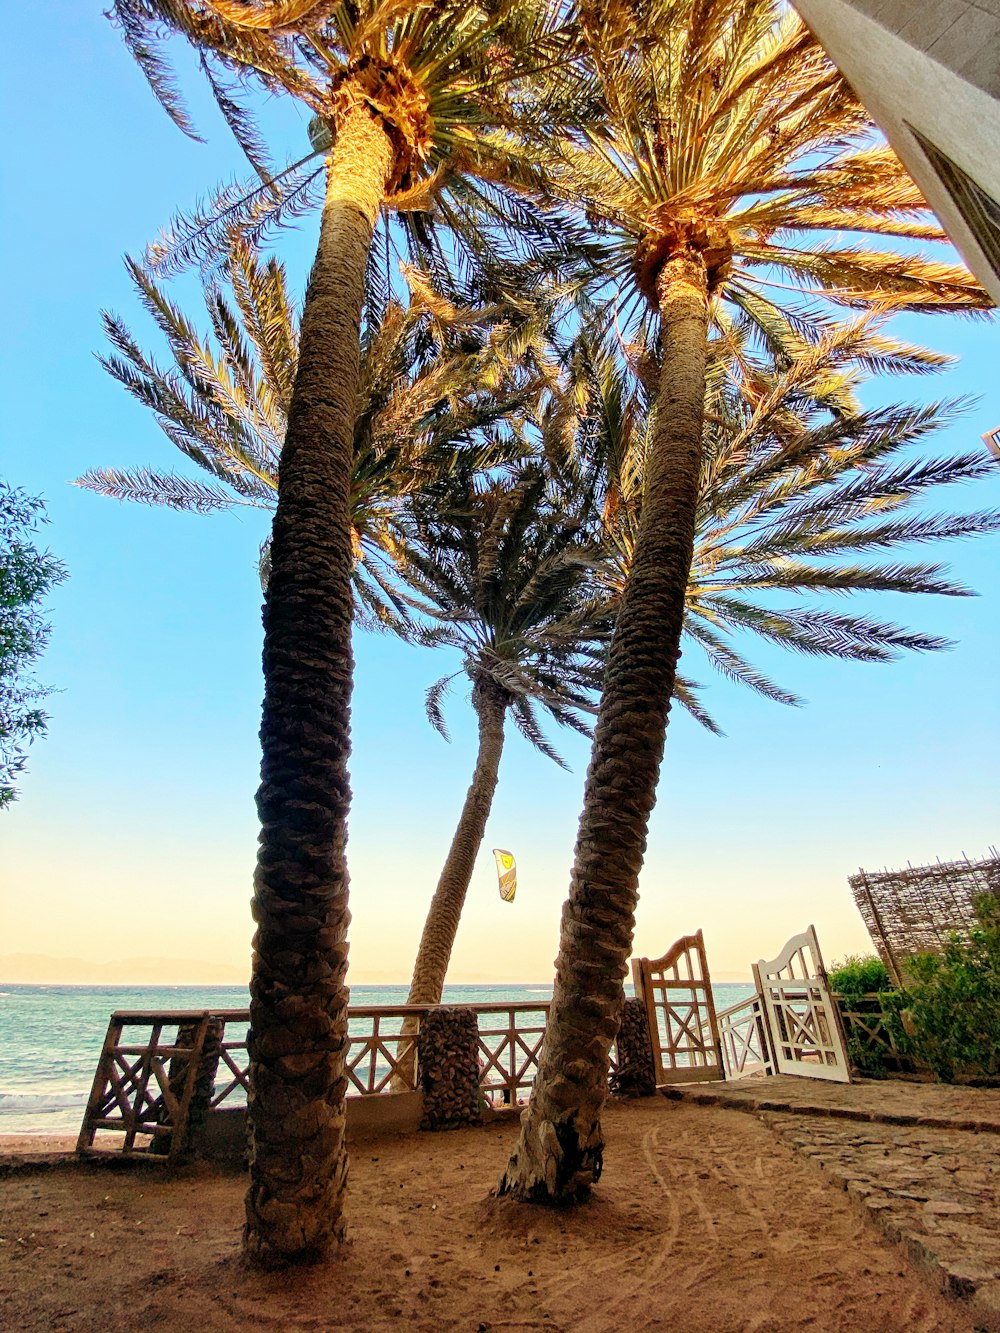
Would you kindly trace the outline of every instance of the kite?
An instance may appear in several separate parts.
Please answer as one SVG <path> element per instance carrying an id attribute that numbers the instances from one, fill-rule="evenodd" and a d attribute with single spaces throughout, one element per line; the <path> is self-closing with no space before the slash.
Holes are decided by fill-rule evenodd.
<path id="1" fill-rule="evenodd" d="M 501 849 L 494 849 L 493 853 L 495 858 L 497 870 L 499 891 L 501 899 L 506 902 L 513 902 L 517 887 L 515 858 L 512 853 Z"/>

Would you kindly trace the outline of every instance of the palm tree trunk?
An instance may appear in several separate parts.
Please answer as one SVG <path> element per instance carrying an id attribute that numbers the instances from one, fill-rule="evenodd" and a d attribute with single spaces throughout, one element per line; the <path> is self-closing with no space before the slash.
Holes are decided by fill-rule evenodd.
<path id="1" fill-rule="evenodd" d="M 507 706 L 507 697 L 490 681 L 478 679 L 473 688 L 473 703 L 479 722 L 479 745 L 476 765 L 460 818 L 425 921 L 407 1000 L 407 1004 L 439 1004 L 445 979 L 466 896 L 495 795 L 504 741 L 504 724 Z"/>
<path id="2" fill-rule="evenodd" d="M 688 577 L 692 559 L 701 462 L 707 343 L 708 280 L 703 256 L 689 249 L 667 260 L 658 279 L 663 359 L 652 446 L 645 476 L 640 531 L 611 646 L 587 781 L 568 900 L 563 911 L 554 993 L 534 1086 L 517 1146 L 498 1189 L 523 1200 L 554 1202 L 583 1197 L 600 1176 L 604 1152 L 600 1116 L 606 1098 L 609 1052 L 619 1028 L 649 816 L 653 809 L 679 650 Z"/>
<path id="3" fill-rule="evenodd" d="M 474 685 L 472 698 L 479 725 L 479 745 L 475 769 L 458 824 L 425 921 L 406 1003 L 410 1005 L 439 1004 L 465 900 L 494 799 L 503 749 L 507 696 L 490 681 L 479 679 Z M 401 1058 L 393 1087 L 400 1089 L 413 1086 L 415 1059 L 412 1051 Z M 419 1024 L 408 1018 L 400 1031 L 403 1038 L 415 1039 Z"/>
<path id="4" fill-rule="evenodd" d="M 349 788 L 348 772 L 352 609 L 349 492 L 365 267 L 394 154 L 387 134 L 363 104 L 346 114 L 330 157 L 319 245 L 305 300 L 297 374 L 281 460 L 264 620 L 264 702 L 261 728 L 262 778 L 257 799 L 261 830 L 252 909 L 256 922 L 250 1008 L 250 1071 L 251 1181 L 246 1200 L 245 1256 L 262 1266 L 315 1257 L 344 1234 L 341 1214 L 347 1167 L 344 1133 L 345 1059 L 347 1032 L 348 879 L 345 852 Z"/>

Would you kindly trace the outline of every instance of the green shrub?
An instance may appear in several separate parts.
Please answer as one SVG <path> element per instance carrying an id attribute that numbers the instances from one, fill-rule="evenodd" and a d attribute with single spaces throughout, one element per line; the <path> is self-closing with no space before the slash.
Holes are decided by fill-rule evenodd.
<path id="1" fill-rule="evenodd" d="M 1000 898 L 986 893 L 975 900 L 976 925 L 964 936 L 953 934 L 941 955 L 916 955 L 907 962 L 907 974 L 911 980 L 906 993 L 906 1008 L 914 1055 L 928 1065 L 941 1080 L 950 1081 L 957 1076 L 1000 1077 Z"/>
<path id="2" fill-rule="evenodd" d="M 905 1055 L 908 1049 L 908 1040 L 902 1025 L 901 1012 L 904 1002 L 903 993 L 894 989 L 886 968 L 876 955 L 851 955 L 834 964 L 828 975 L 830 989 L 839 996 L 849 1060 L 858 1072 L 869 1077 L 884 1077 L 905 1067 Z"/>
<path id="3" fill-rule="evenodd" d="M 828 973 L 829 986 L 832 991 L 851 997 L 891 990 L 892 984 L 889 975 L 884 965 L 876 955 L 849 955 L 834 965 Z"/>

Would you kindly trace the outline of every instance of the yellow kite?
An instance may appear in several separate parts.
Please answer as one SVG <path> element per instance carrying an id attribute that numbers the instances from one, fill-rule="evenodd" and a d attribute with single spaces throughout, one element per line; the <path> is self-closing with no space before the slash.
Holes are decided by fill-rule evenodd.
<path id="1" fill-rule="evenodd" d="M 497 869 L 499 892 L 503 901 L 511 903 L 514 899 L 517 887 L 515 858 L 512 853 L 501 849 L 493 849 Z"/>

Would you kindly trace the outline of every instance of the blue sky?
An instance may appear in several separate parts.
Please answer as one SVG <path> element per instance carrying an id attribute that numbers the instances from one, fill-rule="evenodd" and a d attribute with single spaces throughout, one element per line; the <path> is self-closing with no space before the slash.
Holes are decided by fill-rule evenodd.
<path id="1" fill-rule="evenodd" d="M 248 955 L 258 753 L 260 625 L 256 554 L 267 523 L 263 515 L 200 517 L 116 504 L 68 484 L 89 466 L 176 465 L 153 421 L 98 366 L 101 306 L 116 309 L 152 342 L 120 261 L 124 251 L 138 252 L 176 210 L 241 166 L 239 156 L 194 77 L 184 79 L 208 144 L 187 141 L 160 111 L 113 29 L 94 7 L 54 2 L 20 7 L 8 27 L 4 110 L 4 422 L 0 475 L 45 498 L 51 522 L 46 538 L 71 574 L 52 599 L 53 636 L 41 673 L 54 686 L 49 737 L 33 748 L 22 796 L 0 825 L 0 951 L 103 960 L 151 954 L 243 968 Z M 828 959 L 867 945 L 845 878 L 853 869 L 984 853 L 996 837 L 998 540 L 994 537 L 941 549 L 957 574 L 983 594 L 974 600 L 879 598 L 880 612 L 958 640 L 956 650 L 879 667 L 806 660 L 752 645 L 752 658 L 810 701 L 802 710 L 781 708 L 714 679 L 706 697 L 728 735 L 719 741 L 675 714 L 641 887 L 636 950 L 656 956 L 680 934 L 703 926 L 715 974 L 748 974 L 750 960 L 776 953 L 786 937 L 814 921 Z M 423 718 L 422 691 L 444 670 L 439 657 L 380 636 L 358 638 L 351 834 L 353 980 L 406 981 L 425 910 L 475 761 L 471 709 L 460 690 L 448 706 L 454 742 L 445 745 Z M 504 758 L 498 795 L 455 951 L 452 980 L 549 980 L 568 877 L 588 746 L 575 736 L 557 738 L 573 769 L 565 774 L 512 735 Z M 1000 421 L 997 325 L 910 317 L 898 330 L 961 358 L 948 374 L 892 388 L 895 396 L 978 395 L 980 404 L 929 447 L 964 452 Z M 304 151 L 306 114 L 292 106 L 267 109 L 275 156 Z M 514 906 L 499 901 L 489 849 L 495 845 L 517 852 L 521 886 Z M 279 243 L 300 288 L 312 253 L 315 218 Z M 998 476 L 965 492 L 967 508 L 1000 504 Z"/>

